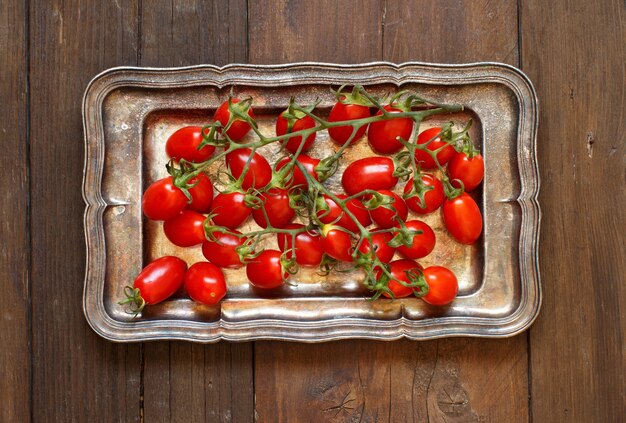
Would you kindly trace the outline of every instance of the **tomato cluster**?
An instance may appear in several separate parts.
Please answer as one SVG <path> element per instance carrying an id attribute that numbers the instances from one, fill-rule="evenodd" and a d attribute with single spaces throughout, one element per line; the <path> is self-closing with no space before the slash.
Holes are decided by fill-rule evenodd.
<path id="1" fill-rule="evenodd" d="M 440 209 L 447 231 L 460 243 L 473 244 L 482 234 L 482 215 L 476 202 L 467 192 L 474 190 L 482 181 L 485 163 L 467 135 L 471 121 L 461 130 L 455 130 L 452 123 L 419 131 L 423 118 L 457 109 L 452 106 L 424 107 L 425 101 L 405 91 L 398 93 L 385 104 L 365 91 L 362 86 L 355 86 L 351 93 L 340 90 L 327 120 L 315 115 L 315 106 L 302 107 L 293 101 L 276 117 L 275 136 L 266 136 L 259 130 L 252 107 L 252 99 L 229 98 L 216 111 L 213 125 L 181 127 L 167 139 L 166 151 L 171 159 L 167 166 L 170 176 L 152 183 L 145 191 L 142 200 L 142 208 L 146 218 L 163 221 L 163 230 L 168 240 L 178 247 L 201 246 L 206 262 L 194 263 L 188 270 L 185 261 L 172 256 L 162 257 L 146 266 L 125 293 L 132 310 L 138 312 L 146 305 L 159 303 L 183 287 L 193 300 L 210 305 L 218 303 L 225 295 L 227 289 L 223 269 L 245 268 L 250 285 L 260 289 L 274 289 L 281 286 L 302 267 L 318 267 L 327 273 L 342 261 L 365 273 L 363 284 L 377 297 L 399 298 L 414 295 L 433 305 L 446 305 L 453 301 L 459 291 L 456 276 L 449 269 L 439 266 L 423 267 L 416 261 L 429 255 L 435 247 L 436 237 L 431 227 L 418 218 Z M 333 192 L 323 183 L 339 169 L 342 153 L 365 137 L 374 154 L 349 164 L 341 176 L 342 192 Z M 305 153 L 315 145 L 317 132 L 326 130 L 339 149 L 329 156 L 316 158 Z M 216 195 L 214 185 L 204 170 L 217 161 L 224 163 L 229 181 Z M 271 143 L 279 143 L 283 154 L 271 161 L 256 150 Z M 251 217 L 260 229 L 243 233 L 237 230 Z M 260 241 L 275 238 L 277 249 L 265 249 Z"/>

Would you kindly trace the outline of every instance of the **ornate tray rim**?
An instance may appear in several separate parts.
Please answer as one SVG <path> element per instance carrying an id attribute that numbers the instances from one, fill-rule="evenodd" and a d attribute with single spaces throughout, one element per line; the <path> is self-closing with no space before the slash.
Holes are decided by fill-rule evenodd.
<path id="1" fill-rule="evenodd" d="M 536 155 L 536 141 L 538 121 L 538 100 L 532 83 L 522 71 L 510 65 L 496 62 L 482 62 L 462 64 L 445 64 L 414 62 L 395 64 L 388 62 L 374 62 L 359 64 L 337 64 L 313 62 L 273 65 L 232 64 L 225 66 L 203 65 L 169 68 L 135 67 L 126 66 L 110 68 L 97 75 L 89 82 L 83 97 L 82 110 L 85 150 L 82 193 L 85 204 L 84 221 L 86 248 L 86 268 L 84 284 L 83 309 L 87 321 L 94 331 L 104 338 L 116 342 L 137 342 L 155 340 L 184 340 L 206 343 L 221 341 L 281 340 L 304 342 L 319 342 L 353 338 L 378 340 L 413 339 L 431 339 L 453 336 L 500 338 L 513 336 L 527 329 L 537 317 L 542 301 L 538 260 L 538 249 L 541 214 L 538 199 L 540 179 Z M 104 131 L 101 107 L 108 93 L 123 85 L 166 88 L 197 86 L 209 81 L 219 87 L 237 83 L 237 72 L 251 74 L 256 72 L 304 70 L 338 73 L 343 72 L 379 72 L 381 81 L 400 84 L 407 75 L 421 83 L 449 85 L 491 82 L 503 84 L 513 91 L 520 105 L 519 113 L 517 161 L 519 165 L 520 193 L 516 200 L 521 208 L 519 259 L 521 297 L 519 307 L 505 318 L 486 318 L 456 317 L 415 321 L 403 317 L 390 321 L 355 318 L 334 319 L 330 322 L 265 319 L 241 323 L 231 323 L 221 320 L 215 323 L 201 323 L 189 321 L 170 321 L 120 322 L 108 315 L 104 307 L 103 296 L 106 256 L 104 230 L 102 219 L 104 210 L 108 205 L 102 196 L 101 185 L 104 163 Z M 198 325 L 204 325 L 205 330 L 198 330 Z"/>

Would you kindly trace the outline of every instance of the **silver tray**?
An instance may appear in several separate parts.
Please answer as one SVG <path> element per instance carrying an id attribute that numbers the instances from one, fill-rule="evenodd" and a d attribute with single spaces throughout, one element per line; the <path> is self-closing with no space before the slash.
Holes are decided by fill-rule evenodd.
<path id="1" fill-rule="evenodd" d="M 84 219 L 87 254 L 83 307 L 88 323 L 100 336 L 118 342 L 174 339 L 204 342 L 268 339 L 313 342 L 350 338 L 389 340 L 402 338 L 425 339 L 453 336 L 504 337 L 524 331 L 537 316 L 541 301 L 538 262 L 540 211 L 538 202 L 539 178 L 536 156 L 537 100 L 532 84 L 520 70 L 497 62 L 456 65 L 409 63 L 399 65 L 381 62 L 355 65 L 308 63 L 268 66 L 249 65 L 207 66 L 167 69 L 121 67 L 110 69 L 93 78 L 86 90 L 83 105 L 86 156 L 84 171 L 83 194 L 86 205 Z M 437 263 L 451 267 L 459 277 L 460 295 L 448 308 L 433 307 L 416 298 L 368 301 L 369 295 L 360 285 L 358 272 L 320 276 L 312 271 L 299 273 L 296 284 L 264 295 L 251 290 L 242 270 L 226 272 L 229 294 L 217 307 L 199 305 L 181 295 L 145 310 L 141 318 L 133 319 L 118 303 L 125 285 L 130 284 L 145 264 L 156 257 L 173 252 L 191 263 L 203 259 L 199 249 L 176 249 L 164 239 L 159 223 L 145 220 L 141 211 L 141 195 L 147 184 L 166 175 L 164 145 L 168 135 L 183 124 L 205 124 L 232 89 L 235 95 L 253 95 L 255 112 L 263 130 L 270 134 L 276 114 L 286 107 L 293 94 L 302 105 L 321 100 L 316 113 L 327 114 L 335 99 L 329 89 L 344 84 L 362 84 L 375 95 L 407 88 L 439 103 L 459 103 L 465 105 L 463 113 L 441 116 L 423 124 L 432 126 L 438 120 L 461 122 L 473 118 L 472 136 L 485 158 L 485 180 L 476 198 L 484 214 L 484 234 L 475 246 L 462 246 L 449 238 L 436 213 L 424 219 L 437 231 L 438 243 L 433 253 L 422 264 Z M 349 153 L 347 161 L 371 153 L 364 139 Z M 331 149 L 327 135 L 320 132 L 316 149 Z"/>

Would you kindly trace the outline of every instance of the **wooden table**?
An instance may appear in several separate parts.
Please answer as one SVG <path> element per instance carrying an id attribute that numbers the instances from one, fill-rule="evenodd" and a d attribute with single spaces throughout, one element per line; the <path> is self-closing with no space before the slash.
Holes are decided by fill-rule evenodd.
<path id="1" fill-rule="evenodd" d="M 1 422 L 52 421 L 156 421 L 431 422 L 618 422 L 625 418 L 625 297 L 626 268 L 625 111 L 626 10 L 622 1 L 509 0 L 335 1 L 269 1 L 131 0 L 75 1 L 3 0 L 0 4 L 0 137 L 2 152 L 0 247 L 0 405 Z M 337 342 L 316 345 L 270 342 L 207 345 L 174 342 L 116 345 L 99 338 L 86 324 L 81 305 L 85 258 L 81 189 L 83 154 L 80 99 L 88 81 L 99 71 L 116 65 L 177 66 L 206 63 L 280 63 L 306 60 L 351 63 L 380 60 L 449 62 L 500 61 L 521 67 L 535 83 L 541 106 L 538 152 L 542 181 L 540 200 L 543 211 L 540 253 L 544 298 L 542 312 L 530 332 L 504 340 L 450 339 L 428 342 Z"/>

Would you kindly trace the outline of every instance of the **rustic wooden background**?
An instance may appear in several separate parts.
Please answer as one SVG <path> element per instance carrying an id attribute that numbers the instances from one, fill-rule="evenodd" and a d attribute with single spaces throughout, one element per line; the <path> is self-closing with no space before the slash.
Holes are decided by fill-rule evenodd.
<path id="1" fill-rule="evenodd" d="M 626 419 L 625 315 L 626 249 L 625 112 L 626 9 L 624 1 L 552 0 L 287 1 L 117 0 L 1 0 L 0 5 L 0 139 L 2 150 L 0 225 L 0 422 L 54 421 L 158 421 L 413 422 L 617 422 Z M 337 342 L 317 345 L 265 342 L 200 346 L 182 342 L 117 345 L 101 340 L 86 324 L 81 307 L 85 257 L 81 190 L 83 155 L 81 97 L 88 81 L 101 70 L 117 65 L 178 66 L 195 64 L 280 63 L 305 60 L 351 63 L 379 60 L 452 62 L 501 61 L 521 67 L 534 82 L 541 104 L 538 154 L 542 180 L 540 200 L 543 212 L 540 255 L 544 297 L 542 312 L 530 332 L 505 340 L 450 339 L 428 342 Z"/>

